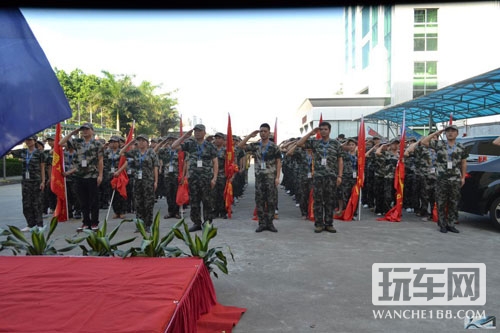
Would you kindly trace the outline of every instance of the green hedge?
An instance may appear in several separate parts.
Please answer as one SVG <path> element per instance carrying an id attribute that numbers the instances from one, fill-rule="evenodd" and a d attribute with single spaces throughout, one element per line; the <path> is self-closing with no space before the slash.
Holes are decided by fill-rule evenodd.
<path id="1" fill-rule="evenodd" d="M 6 163 L 6 175 L 7 177 L 14 176 L 20 176 L 22 173 L 22 166 L 21 162 L 17 159 L 11 158 L 7 158 L 5 159 Z M 0 158 L 0 174 L 3 178 L 4 168 L 3 164 L 4 162 L 4 158 Z"/>

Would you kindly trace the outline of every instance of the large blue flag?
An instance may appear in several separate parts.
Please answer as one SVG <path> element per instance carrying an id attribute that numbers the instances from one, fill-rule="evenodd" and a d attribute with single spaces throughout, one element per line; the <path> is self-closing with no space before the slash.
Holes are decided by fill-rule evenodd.
<path id="1" fill-rule="evenodd" d="M 54 124 L 71 117 L 72 112 L 62 88 L 49 62 L 24 17 L 19 9 L 0 9 L 0 157 L 4 155 L 13 147 L 23 141 L 26 137 L 33 135 Z"/>

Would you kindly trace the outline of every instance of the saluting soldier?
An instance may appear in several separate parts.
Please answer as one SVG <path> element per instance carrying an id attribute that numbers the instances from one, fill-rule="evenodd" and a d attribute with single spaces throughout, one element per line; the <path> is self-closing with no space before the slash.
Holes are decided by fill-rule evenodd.
<path id="1" fill-rule="evenodd" d="M 163 175 L 163 179 L 160 178 L 160 182 L 164 183 L 166 201 L 167 205 L 167 213 L 164 217 L 165 219 L 172 218 L 181 218 L 179 213 L 180 209 L 176 202 L 177 191 L 179 183 L 179 158 L 177 150 L 172 149 L 171 145 L 176 138 L 173 134 L 169 134 L 164 141 L 156 146 L 154 150 L 158 150 L 158 155 L 163 171 L 160 175 Z"/>
<path id="2" fill-rule="evenodd" d="M 449 231 L 455 233 L 460 232 L 455 226 L 458 220 L 458 206 L 461 194 L 460 189 L 464 185 L 467 166 L 467 158 L 469 155 L 464 146 L 456 141 L 458 134 L 458 127 L 455 125 L 448 125 L 447 127 L 423 138 L 421 142 L 422 145 L 435 149 L 436 153 L 436 170 L 437 174 L 436 195 L 436 200 L 438 212 L 438 219 L 439 231 L 443 233 Z M 444 132 L 447 140 L 431 140 L 435 137 L 438 137 Z"/>
<path id="3" fill-rule="evenodd" d="M 258 130 L 254 131 L 248 135 L 239 143 L 239 147 L 253 154 L 254 158 L 255 184 L 255 198 L 259 223 L 258 228 L 254 231 L 259 232 L 266 230 L 273 232 L 278 232 L 273 222 L 277 208 L 277 188 L 280 183 L 280 178 L 282 161 L 282 157 L 280 149 L 274 142 L 270 140 L 270 127 L 268 123 L 263 123 Z M 257 142 L 247 143 L 250 138 L 257 136 L 259 133 L 261 140 Z"/>
<path id="4" fill-rule="evenodd" d="M 113 189 L 111 185 L 111 180 L 114 178 L 119 176 L 122 171 L 126 168 L 126 165 L 119 166 L 120 158 L 120 137 L 115 135 L 110 137 L 108 141 L 109 145 L 104 154 L 104 176 L 106 184 L 104 185 L 108 187 L 107 192 L 113 193 Z M 109 198 L 113 197 L 113 201 L 111 203 L 114 213 L 113 219 L 121 218 L 120 219 L 126 218 L 125 217 L 126 210 L 125 206 L 126 202 L 119 192 L 115 190 L 114 193 Z"/>
<path id="5" fill-rule="evenodd" d="M 214 218 L 220 217 L 227 220 L 227 214 L 225 206 L 224 190 L 226 183 L 225 167 L 226 153 L 225 140 L 225 136 L 222 132 L 217 132 L 214 136 L 214 140 L 213 142 L 217 150 L 218 172 L 216 183 L 212 191 L 212 196 L 214 213 Z"/>
<path id="6" fill-rule="evenodd" d="M 315 233 L 319 233 L 325 230 L 331 233 L 337 232 L 333 225 L 333 208 L 335 204 L 337 188 L 342 184 L 343 172 L 343 157 L 342 149 L 338 140 L 330 138 L 331 128 L 331 124 L 327 122 L 321 122 L 317 128 L 315 128 L 300 139 L 297 144 L 299 147 L 303 146 L 307 149 L 311 149 L 313 154 L 314 167 L 313 182 L 313 197 L 314 203 Z M 322 139 L 310 138 L 319 132 Z"/>
<path id="7" fill-rule="evenodd" d="M 134 193 L 136 213 L 137 218 L 143 220 L 147 232 L 151 231 L 150 229 L 153 222 L 153 213 L 155 201 L 155 194 L 158 184 L 158 172 L 159 162 L 158 157 L 154 150 L 149 147 L 149 138 L 146 134 L 141 134 L 124 146 L 120 151 L 120 155 L 124 155 L 133 159 L 135 170 Z M 127 148 L 136 141 L 138 143 L 137 148 L 130 149 L 127 153 Z"/>
<path id="8" fill-rule="evenodd" d="M 27 224 L 21 231 L 26 232 L 30 231 L 31 228 L 36 226 L 43 227 L 42 198 L 42 194 L 45 188 L 45 165 L 46 157 L 44 153 L 38 149 L 35 148 L 36 136 L 30 136 L 24 140 L 27 148 L 20 151 L 12 153 L 14 157 L 19 158 L 22 163 L 22 183 L 21 181 L 23 211 Z"/>
<path id="9" fill-rule="evenodd" d="M 59 145 L 64 146 L 68 141 L 75 149 L 77 153 L 77 170 L 74 174 L 76 182 L 78 197 L 83 217 L 82 226 L 77 229 L 78 232 L 87 229 L 98 230 L 99 220 L 99 187 L 103 179 L 103 154 L 104 152 L 102 143 L 94 138 L 94 128 L 92 123 L 84 123 L 81 127 L 71 132 L 59 141 Z M 71 139 L 80 132 L 83 137 Z"/>
<path id="10" fill-rule="evenodd" d="M 215 186 L 218 173 L 217 151 L 215 147 L 212 143 L 205 140 L 206 130 L 204 124 L 196 124 L 193 129 L 188 131 L 182 136 L 173 142 L 172 149 L 180 149 L 187 153 L 185 166 L 187 169 L 190 203 L 190 217 L 193 224 L 189 229 L 190 233 L 202 229 L 202 223 L 212 223 L 213 219 L 213 209 L 211 197 L 211 191 Z M 191 136 L 194 131 L 194 140 L 186 140 Z M 203 221 L 201 214 L 201 204 L 203 204 Z"/>

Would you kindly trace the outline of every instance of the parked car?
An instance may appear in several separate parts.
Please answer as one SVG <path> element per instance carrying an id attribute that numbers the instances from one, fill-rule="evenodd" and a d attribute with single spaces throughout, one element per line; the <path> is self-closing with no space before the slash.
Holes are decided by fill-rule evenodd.
<path id="1" fill-rule="evenodd" d="M 467 172 L 464 186 L 461 189 L 461 199 L 458 210 L 473 214 L 482 215 L 489 214 L 490 219 L 496 226 L 500 228 L 500 156 L 488 156 L 487 160 L 479 163 L 478 160 L 469 159 L 467 163 Z"/>
<path id="2" fill-rule="evenodd" d="M 475 137 L 465 137 L 457 138 L 457 142 L 462 143 L 465 147 L 470 155 L 468 161 L 478 161 L 479 156 L 486 156 L 487 160 L 489 157 L 500 156 L 500 146 L 494 145 L 491 142 L 499 136 L 477 136 Z"/>

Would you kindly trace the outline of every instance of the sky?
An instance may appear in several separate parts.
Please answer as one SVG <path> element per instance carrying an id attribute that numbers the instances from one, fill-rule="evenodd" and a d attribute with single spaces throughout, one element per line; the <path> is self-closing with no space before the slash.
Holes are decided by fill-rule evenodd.
<path id="1" fill-rule="evenodd" d="M 332 97 L 340 88 L 344 66 L 342 7 L 324 8 L 219 10 L 125 10 L 20 8 L 23 14 L 53 68 L 70 72 L 76 69 L 102 77 L 102 71 L 133 76 L 136 85 L 145 80 L 161 87 L 157 92 L 171 92 L 178 101 L 177 109 L 185 125 L 195 118 L 207 126 L 207 133 L 226 132 L 228 115 L 231 115 L 232 133 L 243 136 L 258 128 L 261 123 L 268 122 L 273 130 L 277 120 L 278 140 L 299 136 L 300 119 L 295 113 L 306 98 Z"/>

